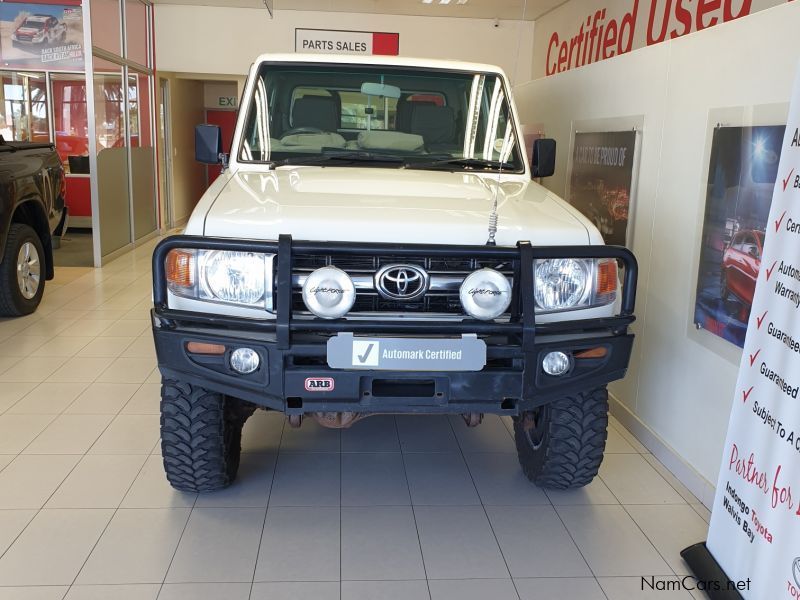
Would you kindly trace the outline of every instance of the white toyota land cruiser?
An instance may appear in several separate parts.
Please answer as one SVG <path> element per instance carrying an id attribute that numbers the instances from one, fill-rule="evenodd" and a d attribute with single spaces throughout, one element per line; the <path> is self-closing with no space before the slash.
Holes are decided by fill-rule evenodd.
<path id="1" fill-rule="evenodd" d="M 601 465 L 607 433 L 607 383 L 625 375 L 630 355 L 637 271 L 635 257 L 624 248 L 604 246 L 597 230 L 571 206 L 531 180 L 553 173 L 555 142 L 537 139 L 529 166 L 508 81 L 499 67 L 419 59 L 264 55 L 250 69 L 230 154 L 223 154 L 218 128 L 198 126 L 196 145 L 197 160 L 226 166 L 195 208 L 184 234 L 164 239 L 155 249 L 153 330 L 162 379 L 161 432 L 164 466 L 171 485 L 180 490 L 207 491 L 228 486 L 237 474 L 242 426 L 255 409 L 281 411 L 296 428 L 306 416 L 332 427 L 345 427 L 372 414 L 459 414 L 473 427 L 487 414 L 512 416 L 520 463 L 529 480 L 546 487 L 569 488 L 589 484 Z"/>

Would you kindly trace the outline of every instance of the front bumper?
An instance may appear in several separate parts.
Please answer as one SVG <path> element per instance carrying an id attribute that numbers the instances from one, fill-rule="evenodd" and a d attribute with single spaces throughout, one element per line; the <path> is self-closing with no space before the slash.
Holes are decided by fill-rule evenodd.
<path id="1" fill-rule="evenodd" d="M 515 248 L 488 247 L 404 246 L 294 242 L 284 235 L 278 243 L 175 236 L 161 242 L 153 255 L 154 290 L 153 331 L 161 375 L 185 381 L 291 415 L 314 412 L 403 413 L 486 413 L 516 415 L 566 395 L 603 385 L 626 375 L 633 339 L 627 328 L 633 322 L 637 269 L 635 258 L 627 249 L 604 246 L 534 248 L 524 241 Z M 514 296 L 509 322 L 411 320 L 394 321 L 296 318 L 291 316 L 290 287 L 293 252 L 320 251 L 332 253 L 386 253 L 394 256 L 432 254 L 484 255 L 512 260 L 515 265 Z M 194 247 L 271 252 L 277 254 L 276 281 L 277 314 L 274 320 L 252 320 L 168 309 L 164 263 L 169 249 Z M 434 372 L 330 369 L 325 356 L 328 338 L 341 332 L 372 336 L 457 337 L 464 334 L 476 334 L 487 343 L 487 365 L 476 372 Z M 534 317 L 532 263 L 536 258 L 618 258 L 626 267 L 620 316 L 597 319 L 537 324 Z M 229 368 L 229 353 L 240 347 L 250 347 L 258 353 L 262 364 L 256 372 L 243 376 Z M 559 377 L 547 375 L 541 367 L 544 355 L 557 349 L 573 357 L 571 371 Z M 225 345 L 225 355 L 197 355 L 186 350 L 189 341 Z M 308 382 L 328 378 L 334 385 L 309 389 Z"/>

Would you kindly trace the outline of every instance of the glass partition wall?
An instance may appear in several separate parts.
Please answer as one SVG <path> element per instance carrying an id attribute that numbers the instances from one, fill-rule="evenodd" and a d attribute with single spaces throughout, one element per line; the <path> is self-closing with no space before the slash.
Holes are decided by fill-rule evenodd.
<path id="1" fill-rule="evenodd" d="M 98 266 L 138 242 L 144 241 L 157 232 L 159 220 L 156 178 L 152 44 L 152 6 L 144 0 L 62 0 L 64 4 L 41 3 L 42 11 L 52 13 L 67 30 L 52 50 L 59 53 L 59 60 L 45 59 L 47 47 L 33 52 L 27 47 L 10 46 L 10 40 L 0 39 L 0 52 L 5 57 L 0 72 L 0 135 L 7 141 L 51 142 L 55 145 L 66 172 L 66 202 L 70 216 L 68 229 L 56 258 L 56 266 Z M 0 12 L 0 21 L 17 22 L 27 14 L 8 7 Z"/>
<path id="2" fill-rule="evenodd" d="M 88 0 L 88 15 L 91 26 L 85 28 L 86 46 L 92 48 L 91 58 L 87 57 L 87 76 L 92 80 L 92 93 L 89 99 L 90 120 L 96 133 L 89 140 L 90 169 L 98 174 L 92 180 L 93 216 L 99 232 L 95 237 L 94 264 L 99 265 L 124 251 L 133 244 L 147 240 L 158 231 L 158 203 L 156 181 L 156 156 L 154 138 L 152 47 L 152 6 L 140 0 Z"/>

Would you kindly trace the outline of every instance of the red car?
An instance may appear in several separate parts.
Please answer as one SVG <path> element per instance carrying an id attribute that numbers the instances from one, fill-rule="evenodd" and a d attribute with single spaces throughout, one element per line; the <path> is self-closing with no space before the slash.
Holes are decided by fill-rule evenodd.
<path id="1" fill-rule="evenodd" d="M 725 250 L 723 255 L 721 275 L 721 295 L 724 300 L 733 295 L 748 306 L 752 305 L 756 282 L 759 274 L 761 258 L 764 240 L 764 232 L 751 230 L 739 231 L 732 239 L 731 243 Z"/>

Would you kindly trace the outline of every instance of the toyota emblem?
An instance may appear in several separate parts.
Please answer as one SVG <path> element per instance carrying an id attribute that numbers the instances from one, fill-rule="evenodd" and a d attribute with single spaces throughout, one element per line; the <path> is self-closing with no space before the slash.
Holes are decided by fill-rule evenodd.
<path id="1" fill-rule="evenodd" d="M 375 276 L 376 287 L 381 296 L 389 300 L 409 301 L 419 298 L 428 290 L 429 274 L 421 268 L 413 265 L 388 265 L 379 270 Z"/>

